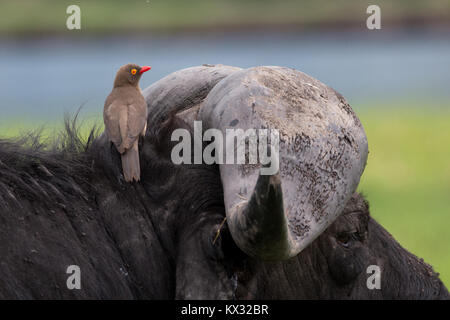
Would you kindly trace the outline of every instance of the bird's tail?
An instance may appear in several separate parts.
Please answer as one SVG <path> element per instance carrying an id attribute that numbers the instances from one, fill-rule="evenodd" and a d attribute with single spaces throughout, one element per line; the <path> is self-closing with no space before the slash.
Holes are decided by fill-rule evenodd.
<path id="1" fill-rule="evenodd" d="M 140 165 L 139 154 L 138 141 L 136 140 L 131 148 L 125 151 L 121 156 L 123 172 L 124 177 L 126 182 L 132 182 L 133 180 L 140 181 Z"/>

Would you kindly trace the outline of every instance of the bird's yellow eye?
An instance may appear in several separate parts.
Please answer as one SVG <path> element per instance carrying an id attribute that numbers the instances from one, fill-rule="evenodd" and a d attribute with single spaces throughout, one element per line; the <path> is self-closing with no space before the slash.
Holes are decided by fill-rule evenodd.
<path id="1" fill-rule="evenodd" d="M 137 69 L 132 69 L 131 72 L 134 76 L 137 72 Z"/>

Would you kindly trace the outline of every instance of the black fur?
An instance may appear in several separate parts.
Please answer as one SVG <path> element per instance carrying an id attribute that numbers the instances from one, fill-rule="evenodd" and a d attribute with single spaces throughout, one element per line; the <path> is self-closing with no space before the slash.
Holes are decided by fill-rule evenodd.
<path id="1" fill-rule="evenodd" d="M 141 183 L 126 184 L 121 175 L 120 156 L 94 129 L 85 141 L 79 137 L 76 120 L 66 119 L 65 129 L 52 143 L 43 144 L 39 134 L 31 134 L 15 140 L 0 140 L 0 298 L 57 298 L 61 299 L 84 298 L 166 299 L 179 298 L 239 299 L 258 298 L 330 298 L 334 299 L 395 298 L 448 298 L 448 292 L 428 265 L 405 250 L 380 226 L 370 217 L 367 203 L 356 193 L 350 202 L 344 214 L 311 245 L 290 261 L 265 263 L 248 258 L 236 247 L 223 221 L 225 214 L 219 172 L 217 166 L 197 165 L 175 166 L 170 159 L 171 142 L 170 135 L 173 129 L 188 126 L 173 115 L 162 125 L 140 141 Z M 382 290 L 368 290 L 366 286 L 368 264 L 379 264 L 382 268 Z M 67 290 L 68 265 L 80 265 L 82 290 Z"/>

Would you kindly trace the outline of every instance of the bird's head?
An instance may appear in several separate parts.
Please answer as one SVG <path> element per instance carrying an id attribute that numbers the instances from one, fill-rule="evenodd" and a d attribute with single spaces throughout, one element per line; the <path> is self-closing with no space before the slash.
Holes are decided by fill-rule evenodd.
<path id="1" fill-rule="evenodd" d="M 138 86 L 139 81 L 143 73 L 151 69 L 151 66 L 140 66 L 136 64 L 127 64 L 120 67 L 116 75 L 114 83 L 114 87 L 127 86 Z"/>

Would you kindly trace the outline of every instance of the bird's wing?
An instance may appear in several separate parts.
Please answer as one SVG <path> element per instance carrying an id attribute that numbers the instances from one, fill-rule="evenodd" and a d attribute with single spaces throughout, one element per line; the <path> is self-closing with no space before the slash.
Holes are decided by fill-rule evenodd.
<path id="1" fill-rule="evenodd" d="M 128 109 L 127 128 L 128 128 L 127 135 L 131 142 L 130 147 L 136 139 L 141 135 L 146 125 L 147 119 L 147 106 L 144 99 L 141 101 L 137 101 L 132 103 L 128 105 Z"/>
<path id="2" fill-rule="evenodd" d="M 115 101 L 108 103 L 108 99 L 105 104 L 103 116 L 104 118 L 105 130 L 109 140 L 113 142 L 120 153 L 122 153 L 120 149 L 123 141 L 126 136 L 126 131 L 127 117 L 127 107 Z"/>
<path id="3" fill-rule="evenodd" d="M 109 139 L 113 142 L 120 153 L 122 153 L 131 148 L 133 144 L 143 132 L 146 125 L 147 117 L 147 105 L 143 97 L 136 99 L 128 99 L 127 102 L 122 102 L 118 99 L 112 100 L 109 96 L 105 102 L 104 113 L 105 130 Z"/>

